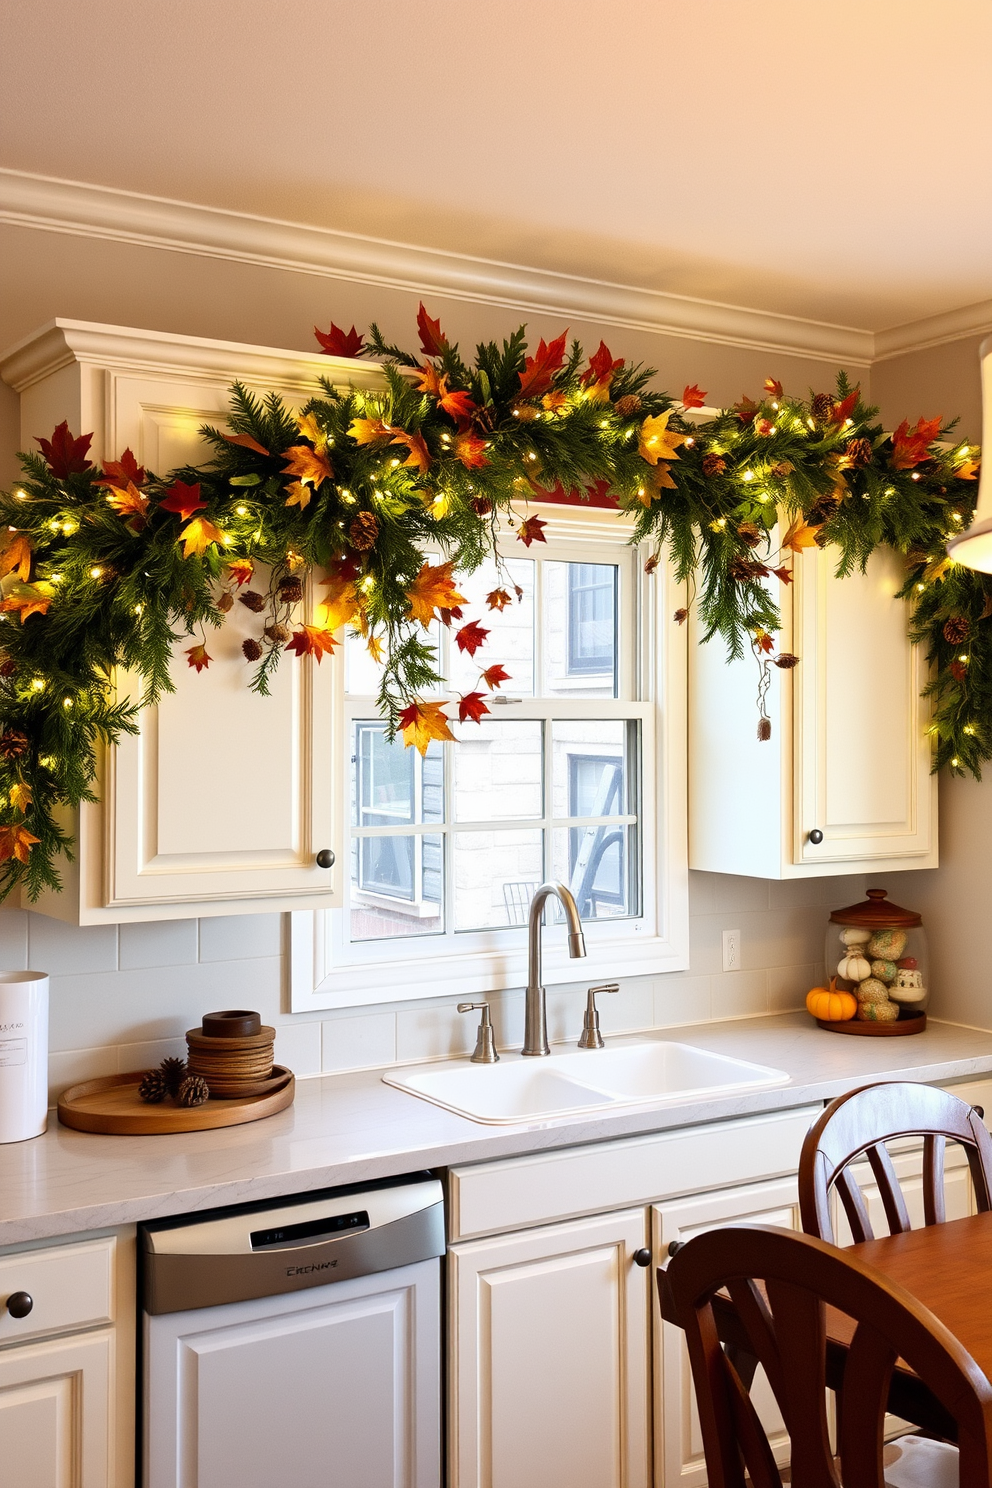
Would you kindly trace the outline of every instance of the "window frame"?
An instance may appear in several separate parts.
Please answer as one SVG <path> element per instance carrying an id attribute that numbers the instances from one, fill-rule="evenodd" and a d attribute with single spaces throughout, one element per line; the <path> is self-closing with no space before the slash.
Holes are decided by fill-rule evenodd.
<path id="1" fill-rule="evenodd" d="M 616 562 L 622 566 L 618 700 L 609 699 L 610 714 L 640 719 L 642 756 L 642 799 L 639 804 L 642 893 L 639 916 L 586 923 L 587 957 L 581 964 L 569 960 L 561 928 L 549 924 L 544 933 L 544 980 L 546 985 L 630 975 L 658 974 L 688 967 L 688 895 L 686 813 L 686 628 L 670 623 L 683 593 L 663 563 L 651 577 L 643 573 L 647 550 L 629 546 L 631 523 L 615 512 L 577 506 L 533 504 L 527 508 L 545 521 L 547 546 L 534 555 L 552 561 Z M 526 981 L 526 939 L 517 928 L 457 933 L 458 949 L 434 949 L 443 938 L 431 936 L 351 943 L 345 951 L 341 908 L 290 912 L 290 1009 L 295 1012 L 397 1003 L 457 995 L 463 997 L 521 987 Z M 589 700 L 560 694 L 494 710 L 495 719 L 588 716 Z M 344 876 L 349 874 L 347 822 L 339 819 L 348 808 L 347 760 L 332 761 L 339 807 L 338 857 Z M 361 712 L 345 697 L 343 648 L 333 657 L 337 739 Z"/>

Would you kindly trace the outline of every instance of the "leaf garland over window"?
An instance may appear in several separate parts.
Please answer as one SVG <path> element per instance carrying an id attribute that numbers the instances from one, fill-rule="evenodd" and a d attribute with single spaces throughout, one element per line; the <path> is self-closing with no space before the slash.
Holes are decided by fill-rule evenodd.
<path id="1" fill-rule="evenodd" d="M 485 614 L 466 616 L 457 578 L 495 555 L 498 529 L 506 522 L 525 546 L 544 541 L 544 522 L 527 503 L 577 496 L 631 515 L 634 542 L 649 544 L 648 572 L 667 554 L 694 596 L 707 638 L 721 636 L 733 657 L 754 651 L 766 692 L 769 663 L 792 668 L 798 658 L 773 654 L 780 586 L 792 582 L 792 556 L 813 545 L 835 545 L 842 576 L 864 566 L 876 546 L 890 544 L 905 556 L 911 637 L 929 648 L 935 765 L 977 775 L 992 749 L 992 580 L 948 560 L 945 541 L 971 521 L 977 487 L 978 451 L 949 441 L 954 425 L 923 417 L 888 434 L 843 374 L 834 391 L 788 396 L 777 379 L 711 418 L 698 415 L 707 395 L 693 383 L 677 398 L 653 389 L 653 372 L 615 357 L 602 341 L 590 359 L 565 333 L 530 352 L 523 327 L 502 343 L 482 343 L 470 362 L 420 306 L 418 354 L 386 343 L 378 329 L 315 331 L 322 350 L 339 359 L 370 356 L 383 364 L 382 388 L 341 387 L 329 379 L 297 415 L 273 393 L 262 397 L 235 383 L 226 430 L 202 429 L 212 456 L 200 466 L 153 474 L 127 450 L 98 466 L 88 458 L 91 436 L 60 427 L 22 456 L 23 483 L 0 500 L 0 898 L 22 881 L 30 899 L 60 883 L 56 860 L 73 852 L 62 809 L 92 799 L 99 746 L 136 730 L 138 710 L 174 687 L 168 672 L 177 647 L 209 687 L 209 634 L 238 603 L 257 616 L 257 635 L 243 641 L 247 685 L 264 694 L 277 664 L 332 654 L 342 625 L 361 635 L 382 672 L 378 704 L 392 731 L 419 750 L 448 735 L 451 719 L 480 721 L 506 670 L 481 663 L 475 688 L 444 703 L 429 631 L 435 619 L 453 628 L 457 648 L 473 658 L 486 641 Z M 116 668 L 136 674 L 143 690 L 137 702 L 117 698 Z M 520 598 L 505 571 L 486 608 L 498 612 Z M 771 731 L 762 708 L 759 737 Z"/>

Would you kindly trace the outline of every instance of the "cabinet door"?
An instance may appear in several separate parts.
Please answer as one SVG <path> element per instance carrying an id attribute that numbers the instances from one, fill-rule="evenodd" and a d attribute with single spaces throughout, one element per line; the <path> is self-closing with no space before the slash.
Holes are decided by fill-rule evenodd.
<path id="1" fill-rule="evenodd" d="M 452 1247 L 449 1258 L 449 1488 L 547 1488 L 558 1483 L 573 1488 L 646 1488 L 650 1477 L 649 1404 L 650 1378 L 649 1325 L 651 1271 L 634 1263 L 633 1254 L 645 1244 L 645 1212 L 642 1208 Z"/>
<path id="2" fill-rule="evenodd" d="M 0 1352 L 0 1481 L 15 1488 L 108 1488 L 112 1483 L 112 1374 L 115 1346 L 110 1330 L 93 1334 L 12 1348 Z"/>
<path id="3" fill-rule="evenodd" d="M 657 1383 L 655 1394 L 656 1482 L 663 1488 L 706 1488 L 706 1471 L 688 1354 L 682 1330 L 660 1319 L 655 1302 L 656 1331 L 655 1354 Z M 685 1241 L 708 1229 L 736 1224 L 760 1224 L 792 1229 L 801 1229 L 795 1178 L 770 1183 L 751 1185 L 653 1207 L 654 1254 L 664 1263 L 672 1241 Z M 760 1369 L 750 1392 L 767 1430 L 778 1461 L 788 1460 L 788 1442 L 773 1396 Z"/>
<path id="4" fill-rule="evenodd" d="M 814 548 L 795 557 L 794 650 L 800 657 L 795 694 L 795 774 L 794 859 L 797 863 L 864 862 L 904 857 L 909 867 L 935 850 L 935 787 L 930 775 L 929 710 L 920 693 L 928 680 L 925 653 L 908 641 L 909 605 L 895 596 L 904 582 L 904 563 L 894 550 L 878 549 L 865 570 L 839 580 L 835 575 L 838 550 Z M 823 832 L 823 840 L 815 846 L 808 838 L 814 828 Z"/>

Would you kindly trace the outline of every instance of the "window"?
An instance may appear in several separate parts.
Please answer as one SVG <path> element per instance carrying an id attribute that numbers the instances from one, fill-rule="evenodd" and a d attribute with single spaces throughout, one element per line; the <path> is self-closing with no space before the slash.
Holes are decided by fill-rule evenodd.
<path id="1" fill-rule="evenodd" d="M 564 956 L 564 936 L 545 934 L 545 982 L 685 965 L 668 925 L 685 873 L 668 884 L 658 874 L 658 848 L 668 826 L 660 818 L 662 761 L 658 747 L 654 588 L 616 515 L 554 509 L 541 547 L 523 550 L 510 531 L 500 557 L 461 582 L 465 613 L 491 632 L 475 658 L 457 651 L 452 630 L 436 624 L 431 635 L 449 699 L 480 688 L 480 670 L 500 662 L 511 678 L 487 698 L 491 711 L 480 724 L 452 724 L 457 744 L 432 742 L 425 757 L 388 739 L 373 705 L 379 679 L 360 638 L 348 637 L 344 650 L 342 706 L 347 834 L 342 908 L 320 913 L 312 1001 L 294 996 L 294 1007 L 347 1005 L 453 991 L 468 995 L 525 982 L 526 927 L 532 893 L 548 877 L 570 886 L 586 928 L 589 959 L 581 968 Z M 484 596 L 501 587 L 520 597 L 501 611 L 487 609 Z M 558 905 L 550 903 L 547 924 L 561 918 Z"/>

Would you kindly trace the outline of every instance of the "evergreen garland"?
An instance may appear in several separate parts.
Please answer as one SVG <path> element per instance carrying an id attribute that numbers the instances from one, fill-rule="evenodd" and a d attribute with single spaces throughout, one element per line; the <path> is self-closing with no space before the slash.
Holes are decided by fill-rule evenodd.
<path id="1" fill-rule="evenodd" d="M 168 665 L 178 642 L 197 671 L 209 668 L 209 632 L 237 602 L 258 614 L 258 638 L 243 643 L 251 686 L 263 693 L 285 649 L 320 662 L 343 624 L 360 634 L 383 669 L 379 704 L 391 730 L 419 748 L 450 735 L 445 705 L 476 721 L 489 711 L 485 696 L 506 677 L 500 667 L 481 668 L 479 688 L 451 704 L 424 700 L 441 685 L 426 630 L 434 618 L 457 625 L 458 646 L 474 656 L 479 622 L 463 616 L 456 577 L 495 553 L 498 526 L 507 521 L 525 546 L 543 540 L 542 523 L 525 505 L 550 493 L 606 496 L 635 518 L 633 541 L 651 543 L 650 571 L 668 550 L 680 579 L 693 586 L 707 638 L 719 634 L 735 657 L 750 647 L 764 665 L 794 666 L 796 657 L 771 655 L 779 619 L 774 585 L 791 582 L 791 554 L 815 543 L 837 545 L 841 575 L 862 567 L 878 544 L 904 553 L 912 640 L 926 645 L 933 672 L 935 766 L 976 775 L 992 750 L 992 580 L 948 560 L 945 541 L 972 520 L 978 451 L 948 442 L 954 426 L 921 419 L 888 435 L 842 374 L 835 392 L 788 397 L 777 382 L 712 418 L 690 417 L 706 395 L 688 386 L 679 400 L 651 388 L 652 371 L 613 358 L 603 342 L 588 364 L 577 340 L 567 349 L 565 334 L 529 355 L 523 327 L 501 344 L 481 344 L 470 364 L 420 306 L 420 357 L 385 342 L 378 330 L 316 332 L 324 350 L 339 357 L 373 356 L 384 365 L 382 390 L 324 387 L 296 416 L 274 394 L 261 399 L 235 384 L 227 430 L 203 429 L 212 460 L 162 475 L 140 469 L 130 451 L 98 468 L 87 459 L 91 435 L 74 436 L 64 424 L 33 453 L 21 454 L 24 482 L 0 501 L 0 899 L 22 881 L 30 899 L 60 884 L 56 859 L 73 854 L 63 810 L 92 799 L 98 747 L 136 729 L 138 710 L 173 688 Z M 117 699 L 113 680 L 117 667 L 136 673 L 144 689 L 137 702 Z M 319 595 L 314 624 L 305 623 L 305 579 Z M 510 582 L 487 597 L 492 610 L 514 601 Z"/>

